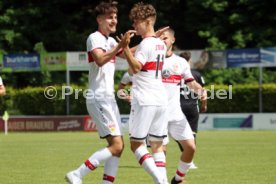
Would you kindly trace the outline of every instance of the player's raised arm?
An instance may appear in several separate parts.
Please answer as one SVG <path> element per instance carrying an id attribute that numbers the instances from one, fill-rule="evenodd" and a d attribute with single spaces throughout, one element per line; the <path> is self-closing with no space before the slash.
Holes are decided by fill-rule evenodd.
<path id="1" fill-rule="evenodd" d="M 130 68 L 134 74 L 138 72 L 142 69 L 142 65 L 141 64 L 133 55 L 132 51 L 129 47 L 129 45 L 131 37 L 133 37 L 134 33 L 131 31 L 127 31 L 129 32 L 126 32 L 123 36 L 121 41 L 123 41 L 123 43 L 127 43 L 126 47 L 123 47 L 123 51 L 125 58 L 126 59 L 128 63 Z"/>
<path id="2" fill-rule="evenodd" d="M 95 61 L 97 65 L 101 67 L 102 66 L 111 60 L 118 52 L 120 48 L 120 44 L 118 44 L 115 48 L 108 52 L 103 51 L 105 50 L 100 49 L 96 49 L 90 52 L 89 54 L 91 54 L 94 59 L 94 61 Z"/>
<path id="3" fill-rule="evenodd" d="M 187 86 L 192 90 L 202 98 L 200 99 L 207 99 L 207 93 L 205 89 L 197 82 L 194 80 L 193 80 L 189 82 L 188 81 Z"/>

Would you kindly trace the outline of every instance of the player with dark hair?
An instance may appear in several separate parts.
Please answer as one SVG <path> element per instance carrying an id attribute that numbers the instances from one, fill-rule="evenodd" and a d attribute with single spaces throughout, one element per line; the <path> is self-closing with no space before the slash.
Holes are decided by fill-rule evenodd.
<path id="1" fill-rule="evenodd" d="M 120 115 L 114 95 L 114 83 L 115 61 L 115 57 L 123 46 L 124 48 L 127 43 L 123 40 L 117 43 L 114 38 L 108 36 L 112 33 L 115 33 L 117 22 L 117 2 L 114 1 L 102 2 L 95 8 L 96 18 L 98 25 L 98 30 L 90 34 L 87 40 L 87 48 L 89 64 L 89 92 L 87 93 L 86 100 L 87 109 L 94 122 L 96 123 L 97 128 L 100 138 L 106 139 L 108 146 L 99 150 L 93 154 L 77 169 L 67 173 L 66 178 L 69 183 L 74 184 L 82 184 L 82 177 L 93 171 L 102 163 L 104 163 L 104 174 L 102 180 L 102 184 L 110 184 L 114 182 L 118 169 L 119 159 L 123 151 L 124 146 L 122 134 Z"/>

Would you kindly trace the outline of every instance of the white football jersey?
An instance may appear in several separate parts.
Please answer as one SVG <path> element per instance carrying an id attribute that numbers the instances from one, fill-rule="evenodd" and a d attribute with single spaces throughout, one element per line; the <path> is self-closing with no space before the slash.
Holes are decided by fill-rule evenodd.
<path id="1" fill-rule="evenodd" d="M 125 85 L 130 84 L 132 84 L 132 76 L 130 76 L 128 72 L 125 72 L 121 80 L 121 83 Z"/>
<path id="2" fill-rule="evenodd" d="M 140 105 L 155 105 L 160 106 L 167 105 L 167 96 L 166 91 L 162 82 L 161 70 L 162 68 L 163 62 L 166 52 L 166 46 L 163 41 L 158 38 L 152 37 L 145 37 L 139 45 L 135 53 L 135 58 L 141 63 L 142 67 L 141 71 L 133 75 L 133 79 L 132 94 L 133 97 L 132 104 L 138 103 Z"/>
<path id="3" fill-rule="evenodd" d="M 165 58 L 165 59 L 162 71 L 162 80 L 167 91 L 169 106 L 168 104 L 169 119 L 171 119 L 171 117 L 175 120 L 179 120 L 183 118 L 183 114 L 181 110 L 180 101 L 180 83 L 182 78 L 187 82 L 194 80 L 194 79 L 191 73 L 190 67 L 188 63 L 185 59 L 174 54 L 173 54 L 169 57 Z"/>
<path id="4" fill-rule="evenodd" d="M 91 53 L 94 49 L 101 49 L 107 52 L 117 46 L 117 43 L 114 38 L 105 36 L 101 33 L 97 31 L 91 34 L 90 34 L 87 40 L 87 48 L 89 65 L 89 91 L 86 98 L 90 99 L 94 98 L 100 101 L 109 100 L 115 100 L 114 93 L 114 82 L 115 62 L 115 55 L 109 62 L 105 64 L 101 67 L 98 66 L 94 60 Z"/>

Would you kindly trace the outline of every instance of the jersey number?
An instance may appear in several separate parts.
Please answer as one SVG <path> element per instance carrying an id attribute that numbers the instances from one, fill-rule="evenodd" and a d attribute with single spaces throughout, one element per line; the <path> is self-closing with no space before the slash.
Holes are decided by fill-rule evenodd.
<path id="1" fill-rule="evenodd" d="M 156 70 L 155 77 L 158 78 L 158 73 L 160 61 L 162 61 L 163 63 L 164 59 L 164 55 L 158 54 L 156 60 L 157 58 L 156 66 Z"/>

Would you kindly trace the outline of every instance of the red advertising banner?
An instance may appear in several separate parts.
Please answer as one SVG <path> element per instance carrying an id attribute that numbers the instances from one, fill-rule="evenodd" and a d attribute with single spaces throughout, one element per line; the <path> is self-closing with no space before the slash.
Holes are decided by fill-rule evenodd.
<path id="1" fill-rule="evenodd" d="M 96 126 L 95 122 L 93 122 L 91 117 L 89 116 L 85 116 L 84 119 L 84 131 L 96 131 Z"/>
<path id="2" fill-rule="evenodd" d="M 34 116 L 30 117 L 11 117 L 8 121 L 8 131 L 84 131 L 82 130 L 91 131 L 96 131 L 96 126 L 91 124 L 89 124 L 89 120 L 90 119 L 85 116 Z M 4 131 L 4 122 L 1 118 L 0 123 L 0 131 Z"/>

